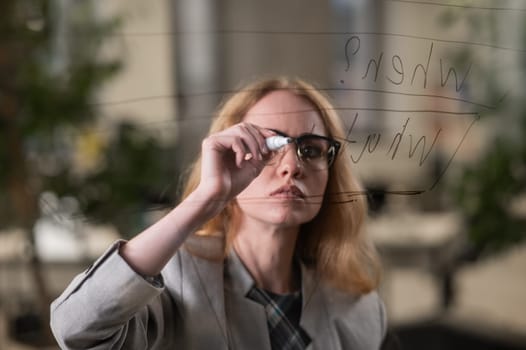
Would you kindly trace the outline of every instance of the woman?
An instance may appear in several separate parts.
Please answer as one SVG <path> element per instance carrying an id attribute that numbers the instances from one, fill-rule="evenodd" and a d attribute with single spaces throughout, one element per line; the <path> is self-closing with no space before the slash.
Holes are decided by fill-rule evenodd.
<path id="1" fill-rule="evenodd" d="M 363 230 L 365 204 L 350 172 L 348 157 L 338 141 L 344 140 L 343 130 L 333 107 L 321 93 L 303 81 L 278 78 L 254 83 L 231 97 L 222 107 L 202 145 L 201 156 L 193 166 L 182 202 L 159 221 L 129 241 L 117 242 L 85 272 L 78 276 L 52 305 L 52 329 L 61 346 L 68 349 L 378 349 L 386 332 L 386 321 L 382 302 L 374 291 L 378 283 L 378 263 L 373 249 Z M 266 142 L 276 136 L 283 136 L 286 144 L 277 150 L 268 149 L 276 145 Z"/>

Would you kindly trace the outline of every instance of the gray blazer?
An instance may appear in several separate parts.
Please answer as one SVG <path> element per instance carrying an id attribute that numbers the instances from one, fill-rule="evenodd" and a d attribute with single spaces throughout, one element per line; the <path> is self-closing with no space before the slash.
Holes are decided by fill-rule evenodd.
<path id="1" fill-rule="evenodd" d="M 187 249 L 181 249 L 166 266 L 158 283 L 146 280 L 133 271 L 118 253 L 118 241 L 89 268 L 74 279 L 60 297 L 51 304 L 51 328 L 62 349 L 191 349 L 199 350 L 232 349 L 271 350 L 264 307 L 244 296 L 255 282 L 234 253 L 223 261 L 213 261 L 189 253 Z M 300 324 L 313 340 L 307 349 L 361 349 L 366 350 L 379 349 L 386 332 L 386 320 L 384 306 L 376 292 L 360 296 L 354 296 L 337 291 L 316 278 L 312 271 L 302 266 L 302 285 L 303 305 Z"/>

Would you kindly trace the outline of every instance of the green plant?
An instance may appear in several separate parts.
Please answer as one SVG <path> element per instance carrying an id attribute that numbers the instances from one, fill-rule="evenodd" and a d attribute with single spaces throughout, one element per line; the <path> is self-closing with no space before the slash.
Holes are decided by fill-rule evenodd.
<path id="1" fill-rule="evenodd" d="M 512 138 L 498 137 L 483 155 L 478 162 L 464 169 L 459 181 L 455 187 L 455 200 L 466 217 L 468 224 L 468 236 L 479 254 L 494 253 L 520 242 L 526 238 L 526 218 L 515 212 L 513 208 L 513 203 L 526 194 L 526 139 L 522 137 L 514 139 Z M 522 135 L 526 135 L 526 119 L 524 116 L 520 125 Z M 526 110 L 523 115 L 526 116 Z"/>
<path id="2" fill-rule="evenodd" d="M 42 0 L 0 1 L 0 230 L 10 227 L 18 227 L 26 231 L 29 243 L 34 245 L 33 228 L 39 216 L 39 198 L 41 193 L 48 191 L 77 198 L 83 215 L 89 220 L 113 224 L 130 236 L 139 225 L 131 226 L 129 217 L 123 218 L 123 212 L 131 208 L 135 216 L 151 202 L 145 195 L 157 192 L 160 183 L 165 183 L 172 166 L 162 157 L 166 148 L 141 129 L 123 124 L 113 133 L 97 131 L 97 123 L 102 115 L 97 104 L 97 94 L 102 85 L 118 74 L 122 66 L 121 58 L 101 54 L 108 40 L 118 40 L 118 36 L 110 36 L 121 24 L 121 18 L 102 19 L 95 15 L 94 2 L 66 2 Z M 30 263 L 43 330 L 47 330 L 50 295 L 38 256 L 33 252 Z M 98 159 L 91 168 L 78 161 L 79 144 L 88 135 L 101 142 L 92 155 Z M 46 334 L 45 342 L 49 342 L 50 334 Z"/>
<path id="3" fill-rule="evenodd" d="M 459 61 L 471 60 L 482 79 L 472 93 L 480 100 L 488 101 L 495 108 L 488 110 L 478 111 L 486 125 L 493 125 L 495 129 L 488 144 L 474 163 L 464 166 L 457 181 L 451 188 L 452 197 L 467 221 L 467 234 L 470 244 L 470 256 L 474 258 L 501 251 L 526 239 L 526 213 L 518 213 L 514 207 L 516 203 L 526 196 L 526 112 L 526 105 L 519 95 L 509 96 L 509 70 L 513 70 L 515 76 L 523 76 L 526 71 L 526 59 L 523 53 L 517 53 L 513 50 L 493 49 L 491 55 L 477 54 L 476 47 L 468 45 L 463 49 L 457 52 L 455 57 Z M 498 11 L 464 11 L 457 9 L 448 9 L 441 17 L 442 22 L 446 27 L 461 23 L 467 29 L 469 40 L 475 43 L 484 42 L 498 44 L 499 31 L 503 30 L 502 13 Z M 499 55 L 510 57 L 520 55 L 518 67 L 511 67 L 498 61 Z M 523 33 L 522 43 L 515 43 L 524 46 L 526 31 L 526 27 L 518 29 Z M 513 26 L 513 22 L 505 24 Z"/>

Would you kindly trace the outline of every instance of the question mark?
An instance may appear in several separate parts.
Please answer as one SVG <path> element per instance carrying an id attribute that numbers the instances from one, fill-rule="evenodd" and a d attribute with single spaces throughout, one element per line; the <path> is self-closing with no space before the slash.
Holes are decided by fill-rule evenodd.
<path id="1" fill-rule="evenodd" d="M 355 49 L 352 53 L 352 57 L 353 56 L 359 51 L 360 47 L 360 38 L 357 36 L 353 35 L 353 36 L 349 38 L 346 42 L 345 47 L 345 54 L 347 66 L 345 70 L 346 72 L 349 71 L 350 67 L 350 62 L 349 49 L 350 45 L 352 48 L 352 42 L 355 41 L 357 42 L 357 45 Z"/>

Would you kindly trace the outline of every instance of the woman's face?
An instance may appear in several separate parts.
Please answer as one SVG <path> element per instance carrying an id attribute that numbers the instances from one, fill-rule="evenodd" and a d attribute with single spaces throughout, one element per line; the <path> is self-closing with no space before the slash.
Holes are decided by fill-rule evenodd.
<path id="1" fill-rule="evenodd" d="M 241 211 L 242 221 L 257 221 L 261 223 L 283 228 L 291 228 L 296 227 L 313 219 L 319 211 L 328 179 L 328 169 L 311 169 L 298 159 L 296 152 L 296 145 L 292 143 L 288 145 L 265 167 L 257 178 L 237 196 L 237 201 Z M 292 137 L 296 137 L 305 134 L 327 135 L 320 116 L 308 101 L 287 91 L 274 91 L 257 102 L 246 114 L 244 121 L 261 127 L 278 131 Z"/>

